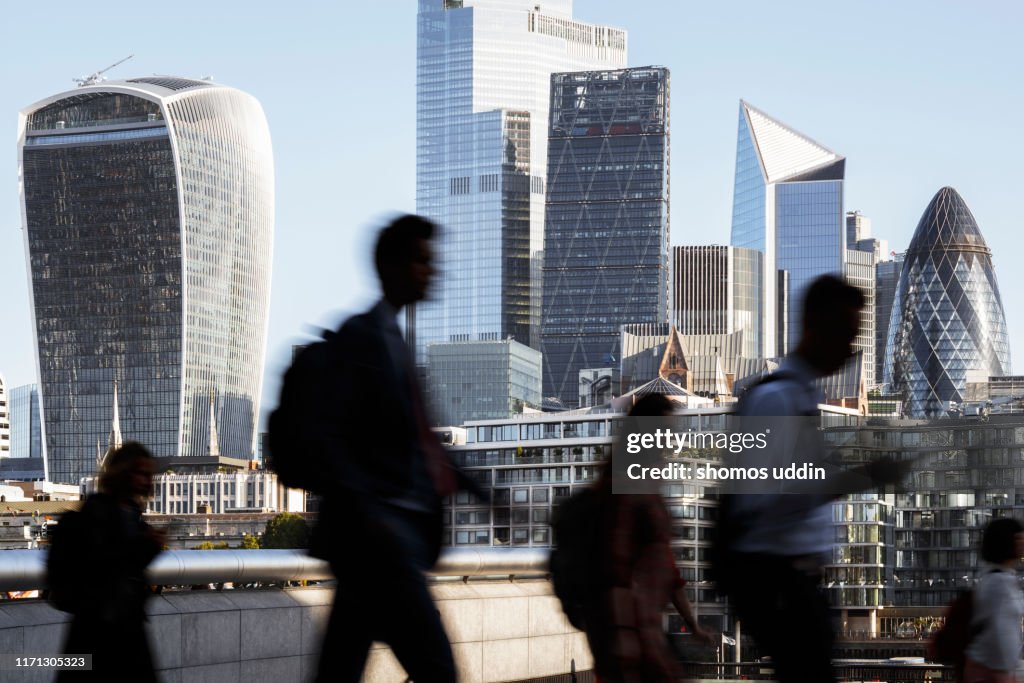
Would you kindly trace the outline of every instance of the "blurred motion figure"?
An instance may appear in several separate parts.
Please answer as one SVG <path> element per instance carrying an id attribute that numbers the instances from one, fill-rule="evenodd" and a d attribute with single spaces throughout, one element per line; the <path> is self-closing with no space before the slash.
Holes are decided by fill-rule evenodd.
<path id="1" fill-rule="evenodd" d="M 347 320 L 329 342 L 331 358 L 323 382 L 325 398 L 318 431 L 326 458 L 329 482 L 311 547 L 312 554 L 329 561 L 339 582 L 320 658 L 318 681 L 359 681 L 373 640 L 387 643 L 413 681 L 454 682 L 456 675 L 450 644 L 423 576 L 440 554 L 442 529 L 442 500 L 462 486 L 482 495 L 454 466 L 429 424 L 411 351 L 403 339 L 396 319 L 401 309 L 424 299 L 435 272 L 431 247 L 436 225 L 419 216 L 402 215 L 379 232 L 374 257 L 384 296 L 371 310 Z"/>
<path id="2" fill-rule="evenodd" d="M 109 680 L 156 681 L 150 647 L 145 630 L 145 603 L 151 592 L 145 578 L 145 569 L 164 546 L 165 534 L 149 526 L 141 517 L 145 501 L 151 495 L 155 461 L 151 453 L 138 442 L 128 442 L 105 456 L 99 478 L 99 492 L 89 496 L 79 512 L 66 513 L 60 522 L 48 562 L 48 581 L 54 594 L 51 599 L 57 607 L 74 614 L 63 651 L 68 655 L 92 655 L 92 671 L 60 670 L 57 680 Z"/>

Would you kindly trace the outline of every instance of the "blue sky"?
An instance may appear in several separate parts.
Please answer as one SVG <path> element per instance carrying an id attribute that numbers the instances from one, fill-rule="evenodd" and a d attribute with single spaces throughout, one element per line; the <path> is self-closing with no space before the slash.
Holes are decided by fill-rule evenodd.
<path id="1" fill-rule="evenodd" d="M 940 186 L 955 186 L 971 207 L 992 250 L 1010 329 L 1015 369 L 1024 368 L 1024 315 L 1016 297 L 1024 288 L 1024 268 L 1017 266 L 1022 245 L 1021 189 L 1024 184 L 1024 87 L 1024 6 L 1013 2 L 920 1 L 836 3 L 809 1 L 702 3 L 669 0 L 575 0 L 574 14 L 580 19 L 617 26 L 629 31 L 629 64 L 668 66 L 672 73 L 671 224 L 673 244 L 728 243 L 738 101 L 742 99 L 847 157 L 846 206 L 872 218 L 875 236 L 888 239 L 892 249 L 904 250 L 925 207 Z M 101 1 L 90 3 L 7 4 L 0 27 L 3 68 L 0 109 L 9 139 L 0 178 L 0 371 L 13 387 L 35 380 L 31 325 L 17 183 L 16 112 L 36 101 L 74 86 L 72 77 L 86 75 L 133 53 L 136 57 L 107 74 L 113 79 L 158 74 L 208 77 L 251 93 L 263 103 L 273 138 L 276 172 L 276 232 L 265 406 L 275 402 L 277 380 L 293 344 L 309 325 L 329 325 L 372 302 L 377 290 L 367 259 L 374 230 L 393 213 L 415 209 L 415 1 L 401 0 L 352 3 L 190 1 L 158 4 Z"/>

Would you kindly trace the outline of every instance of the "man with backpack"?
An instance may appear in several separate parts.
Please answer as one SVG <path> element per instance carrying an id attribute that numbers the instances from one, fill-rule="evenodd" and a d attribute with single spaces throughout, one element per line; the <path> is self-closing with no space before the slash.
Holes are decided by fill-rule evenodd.
<path id="1" fill-rule="evenodd" d="M 359 681 L 373 640 L 387 643 L 410 677 L 416 681 L 455 682 L 456 674 L 450 645 L 423 574 L 433 566 L 440 552 L 442 528 L 442 499 L 466 483 L 430 428 L 411 351 L 404 341 L 396 319 L 401 309 L 424 299 L 435 272 L 430 242 L 435 232 L 434 224 L 420 216 L 402 215 L 379 233 L 374 258 L 384 297 L 368 312 L 349 318 L 334 335 L 300 353 L 284 380 L 281 405 L 271 418 L 271 456 L 283 479 L 302 482 L 323 497 L 319 522 L 313 533 L 311 554 L 329 561 L 339 582 L 320 657 L 317 681 Z"/>
<path id="2" fill-rule="evenodd" d="M 868 488 L 874 483 L 899 481 L 904 469 L 892 461 L 879 461 L 853 472 L 837 473 L 827 490 L 808 487 L 772 493 L 761 491 L 723 497 L 717 533 L 716 582 L 731 600 L 736 614 L 764 654 L 771 655 L 779 683 L 822 683 L 835 680 L 830 659 L 834 638 L 828 601 L 820 587 L 823 569 L 834 545 L 831 502 L 845 493 Z M 864 298 L 858 289 L 828 274 L 810 283 L 804 300 L 802 337 L 795 351 L 784 359 L 773 377 L 751 387 L 740 399 L 738 415 L 780 434 L 781 447 L 773 454 L 779 462 L 820 461 L 823 454 L 816 439 L 814 422 L 801 429 L 781 418 L 820 417 L 819 404 L 825 401 L 815 381 L 838 370 L 852 354 L 852 343 L 857 334 Z"/>

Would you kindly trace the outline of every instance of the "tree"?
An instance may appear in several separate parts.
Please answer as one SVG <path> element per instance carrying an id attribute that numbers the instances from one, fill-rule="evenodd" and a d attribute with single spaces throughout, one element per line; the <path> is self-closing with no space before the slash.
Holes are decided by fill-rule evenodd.
<path id="1" fill-rule="evenodd" d="M 242 549 L 261 549 L 260 540 L 255 536 L 244 534 L 241 543 L 239 547 Z"/>
<path id="2" fill-rule="evenodd" d="M 225 541 L 214 543 L 210 541 L 204 541 L 194 548 L 200 550 L 207 550 L 228 549 L 229 547 L 227 542 Z"/>
<path id="3" fill-rule="evenodd" d="M 284 512 L 277 515 L 268 521 L 262 540 L 262 547 L 267 549 L 288 548 L 308 548 L 309 531 L 305 520 L 300 516 L 294 513 Z"/>

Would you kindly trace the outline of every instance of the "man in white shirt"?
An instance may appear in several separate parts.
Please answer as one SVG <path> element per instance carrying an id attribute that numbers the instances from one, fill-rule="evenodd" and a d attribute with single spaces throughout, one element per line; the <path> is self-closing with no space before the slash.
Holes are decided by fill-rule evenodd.
<path id="1" fill-rule="evenodd" d="M 834 680 L 830 657 L 834 638 L 828 601 L 820 587 L 823 566 L 829 561 L 834 537 L 830 502 L 844 493 L 868 488 L 875 482 L 898 480 L 903 471 L 892 462 L 877 462 L 853 472 L 831 472 L 829 484 L 816 487 L 784 482 L 724 500 L 718 534 L 728 535 L 728 552 L 720 561 L 719 586 L 729 595 L 737 616 L 757 642 L 761 655 L 771 655 L 780 683 L 816 683 Z M 852 343 L 857 335 L 864 298 L 859 290 L 834 276 L 822 276 L 810 284 L 804 299 L 802 337 L 795 351 L 784 359 L 772 377 L 754 386 L 742 397 L 737 412 L 781 434 L 767 456 L 769 465 L 782 465 L 811 460 L 824 465 L 822 444 L 817 439 L 816 423 L 824 397 L 814 382 L 837 371 L 852 354 Z M 805 425 L 796 424 L 801 417 L 811 418 Z"/>

